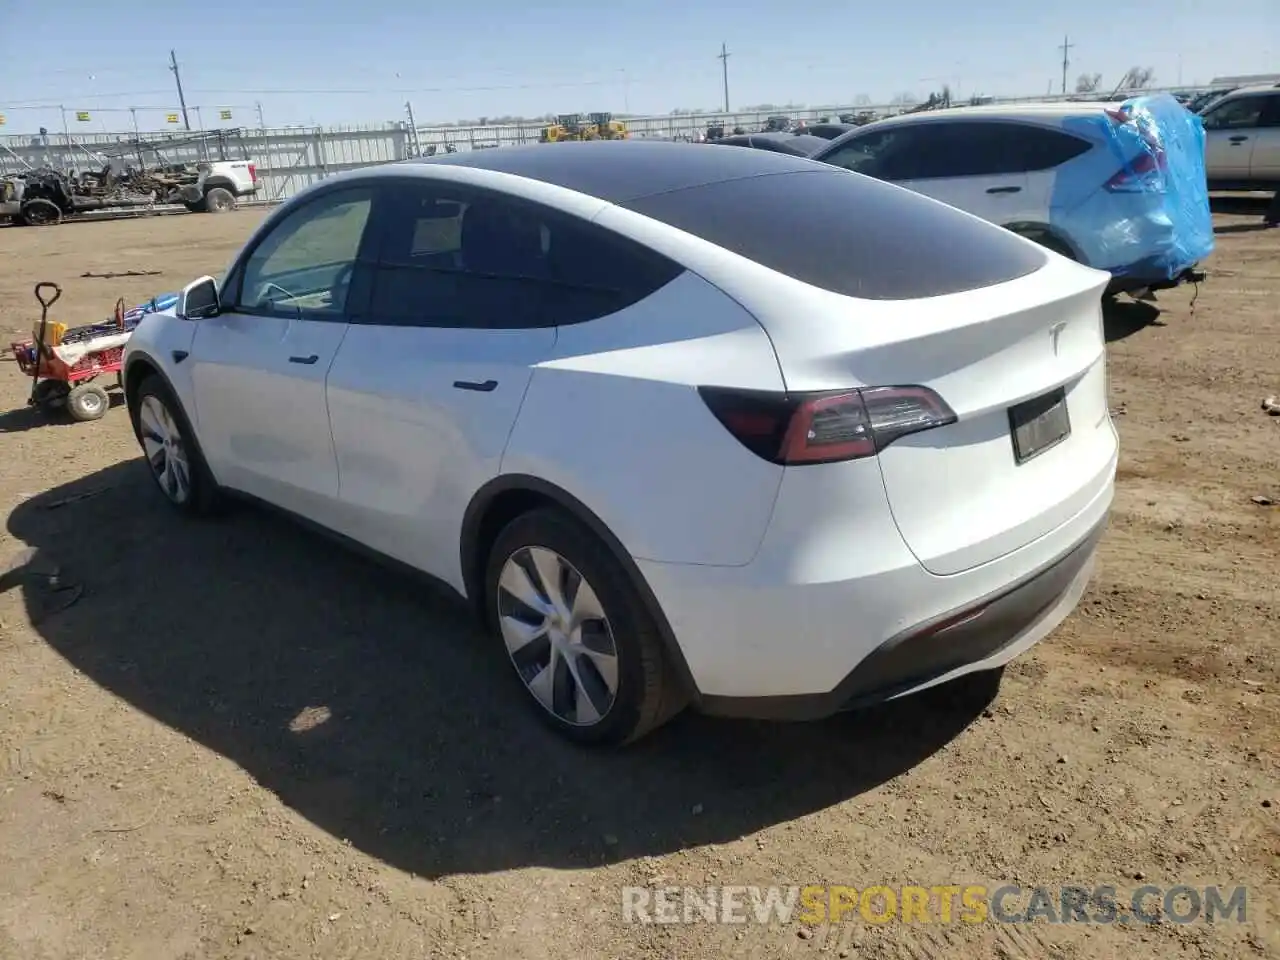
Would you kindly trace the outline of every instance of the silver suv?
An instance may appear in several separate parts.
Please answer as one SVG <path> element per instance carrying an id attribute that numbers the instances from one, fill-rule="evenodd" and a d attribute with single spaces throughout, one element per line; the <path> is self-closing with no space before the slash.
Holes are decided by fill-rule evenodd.
<path id="1" fill-rule="evenodd" d="M 1241 87 L 1212 102 L 1200 111 L 1206 134 L 1206 173 L 1210 189 L 1219 191 L 1280 189 L 1280 84 Z"/>

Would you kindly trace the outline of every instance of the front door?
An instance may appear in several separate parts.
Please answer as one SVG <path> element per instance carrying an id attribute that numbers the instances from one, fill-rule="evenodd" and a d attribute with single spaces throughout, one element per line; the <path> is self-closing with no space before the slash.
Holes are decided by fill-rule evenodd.
<path id="1" fill-rule="evenodd" d="M 1261 130 L 1263 112 L 1267 105 L 1267 97 L 1261 93 L 1228 99 L 1208 109 L 1202 117 L 1206 136 L 1205 157 L 1207 178 L 1210 182 L 1228 180 L 1246 181 L 1250 174 L 1251 158 Z"/>
<path id="2" fill-rule="evenodd" d="M 352 315 L 368 295 L 367 272 L 359 259 L 371 211 L 372 191 L 366 187 L 324 193 L 293 211 L 260 238 L 231 272 L 224 290 L 221 315 L 199 321 L 190 359 L 199 432 L 206 457 L 221 483 L 328 524 L 338 492 L 338 475 L 325 398 L 325 382 Z"/>

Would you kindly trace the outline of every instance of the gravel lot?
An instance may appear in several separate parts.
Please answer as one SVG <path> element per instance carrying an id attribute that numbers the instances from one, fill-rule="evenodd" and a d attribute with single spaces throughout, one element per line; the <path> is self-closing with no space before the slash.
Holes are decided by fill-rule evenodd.
<path id="1" fill-rule="evenodd" d="M 1280 392 L 1280 232 L 1255 229 L 1262 209 L 1218 214 L 1219 246 L 1192 310 L 1191 288 L 1109 310 L 1112 404 L 1123 443 L 1118 495 L 1097 578 L 1081 607 L 1056 634 L 1008 671 L 998 696 L 984 708 L 930 696 L 803 727 L 683 718 L 628 752 L 601 756 L 566 747 L 529 721 L 501 657 L 456 604 L 269 514 L 241 507 L 220 523 L 185 523 L 171 515 L 151 488 L 121 407 L 94 424 L 49 423 L 24 407 L 27 386 L 11 362 L 0 368 L 0 560 L 31 547 L 84 585 L 80 601 L 56 613 L 24 570 L 4 578 L 0 595 L 0 958 L 397 958 L 1022 957 L 1155 958 L 1280 956 L 1280 509 L 1250 498 L 1280 498 L 1280 420 L 1260 410 L 1262 397 Z M 1246 923 L 1011 924 L 634 925 L 621 922 L 621 887 L 646 884 L 918 884 L 1248 885 Z M 22 335 L 38 317 L 32 283 L 56 279 L 65 289 L 54 315 L 72 324 L 105 318 L 119 295 L 130 304 L 217 271 L 263 214 L 247 212 L 0 231 L 0 334 Z M 161 276 L 104 280 L 81 273 L 161 269 Z"/>

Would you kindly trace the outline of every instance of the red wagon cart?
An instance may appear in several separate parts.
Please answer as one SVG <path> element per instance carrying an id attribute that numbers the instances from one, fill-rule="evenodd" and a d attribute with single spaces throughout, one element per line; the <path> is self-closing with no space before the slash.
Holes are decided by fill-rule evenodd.
<path id="1" fill-rule="evenodd" d="M 107 321 L 74 328 L 48 319 L 48 310 L 61 296 L 61 288 L 55 283 L 40 283 L 35 286 L 35 294 L 42 307 L 42 314 L 30 340 L 12 342 L 10 346 L 21 372 L 32 380 L 32 389 L 28 402 L 49 412 L 64 408 L 75 421 L 90 421 L 102 418 L 111 405 L 107 387 L 119 385 L 125 347 L 133 329 L 145 314 L 164 307 L 156 301 L 177 299 L 168 294 L 126 312 L 123 298 L 117 301 L 113 316 Z"/>

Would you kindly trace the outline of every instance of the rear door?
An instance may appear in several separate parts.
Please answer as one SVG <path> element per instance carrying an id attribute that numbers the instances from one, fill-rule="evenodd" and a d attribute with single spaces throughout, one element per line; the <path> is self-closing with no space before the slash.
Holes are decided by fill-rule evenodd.
<path id="1" fill-rule="evenodd" d="M 1016 159 L 1007 153 L 1010 125 L 984 121 L 924 121 L 916 124 L 916 142 L 910 151 L 896 151 L 887 158 L 883 170 L 887 179 L 998 224 L 1026 218 L 1034 213 L 1028 204 L 1028 177 L 1018 167 Z"/>
<path id="2" fill-rule="evenodd" d="M 652 292 L 645 264 L 622 239 L 592 227 L 588 221 L 504 194 L 419 177 L 386 181 L 376 210 L 378 259 L 368 314 L 352 323 L 328 378 L 327 393 L 347 533 L 363 543 L 462 588 L 459 548 L 463 515 L 475 492 L 496 474 L 536 365 L 553 355 L 558 326 L 603 317 Z M 573 433 L 571 415 L 562 428 Z"/>
<path id="3" fill-rule="evenodd" d="M 1264 94 L 1248 94 L 1227 99 L 1212 106 L 1202 115 L 1206 136 L 1206 170 L 1209 181 L 1243 181 L 1250 177 L 1251 159 L 1261 131 L 1263 114 L 1268 106 L 1269 97 Z"/>

